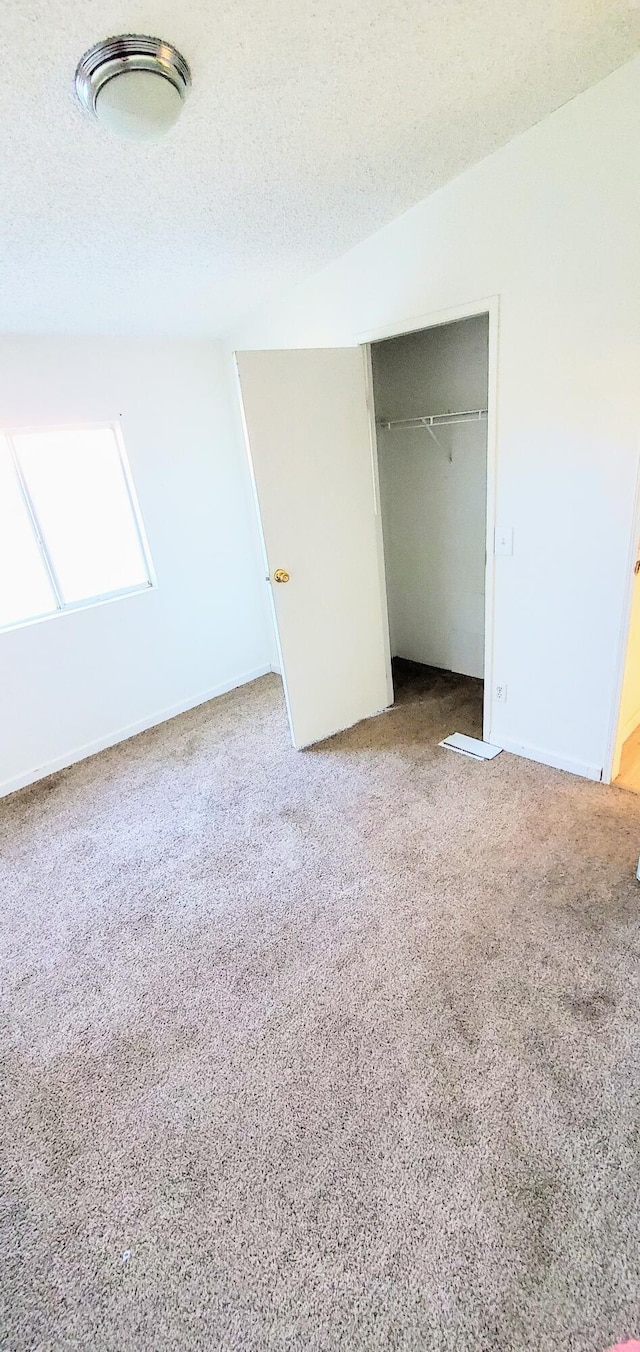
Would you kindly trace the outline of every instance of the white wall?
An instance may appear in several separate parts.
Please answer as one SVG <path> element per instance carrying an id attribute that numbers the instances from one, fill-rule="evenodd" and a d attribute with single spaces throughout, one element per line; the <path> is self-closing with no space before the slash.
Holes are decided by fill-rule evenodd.
<path id="1" fill-rule="evenodd" d="M 0 634 L 0 792 L 6 792 L 261 673 L 269 667 L 270 638 L 266 622 L 254 518 L 225 351 L 214 343 L 184 341 L 39 338 L 0 339 L 0 426 L 115 420 L 119 416 L 158 581 L 158 589 L 43 620 Z"/>
<path id="2" fill-rule="evenodd" d="M 481 678 L 484 671 L 484 587 L 486 531 L 486 421 L 438 429 L 439 446 L 425 429 L 377 429 L 389 621 L 392 655 Z M 373 386 L 377 417 L 393 419 L 487 407 L 488 373 L 488 317 L 482 316 L 372 345 Z"/>
<path id="3" fill-rule="evenodd" d="M 497 411 L 497 522 L 514 530 L 514 556 L 496 558 L 494 678 L 508 685 L 508 702 L 493 706 L 491 738 L 504 746 L 597 778 L 604 765 L 611 724 L 633 508 L 640 419 L 640 65 L 638 58 L 440 191 L 277 302 L 262 308 L 231 337 L 236 347 L 317 346 L 350 343 L 400 329 L 408 320 L 498 294 L 500 306 Z"/>

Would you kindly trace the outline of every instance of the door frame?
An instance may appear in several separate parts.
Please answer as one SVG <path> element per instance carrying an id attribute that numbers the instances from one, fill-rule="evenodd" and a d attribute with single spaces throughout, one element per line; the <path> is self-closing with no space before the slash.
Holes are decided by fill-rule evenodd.
<path id="1" fill-rule="evenodd" d="M 635 575 L 634 571 L 640 539 L 640 445 L 639 443 L 636 470 L 636 477 L 630 538 L 627 553 L 626 573 L 615 663 L 614 692 L 602 778 L 603 783 L 611 783 L 620 770 L 620 758 L 616 756 L 618 731 L 620 720 L 623 686 L 624 682 L 634 589 Z"/>
<path id="2" fill-rule="evenodd" d="M 487 315 L 489 320 L 488 359 L 486 506 L 484 652 L 483 739 L 492 743 L 495 628 L 495 542 L 496 520 L 498 366 L 499 336 L 499 294 L 482 299 L 400 320 L 357 335 L 355 341 L 364 347 L 368 376 L 368 397 L 372 447 L 373 472 L 377 503 L 379 508 L 378 444 L 371 375 L 371 343 L 445 325 L 469 318 Z M 381 512 L 377 509 L 376 525 L 380 563 L 381 604 L 387 621 L 388 669 L 391 683 L 391 662 Z M 640 481 L 639 477 L 637 506 L 640 512 Z"/>

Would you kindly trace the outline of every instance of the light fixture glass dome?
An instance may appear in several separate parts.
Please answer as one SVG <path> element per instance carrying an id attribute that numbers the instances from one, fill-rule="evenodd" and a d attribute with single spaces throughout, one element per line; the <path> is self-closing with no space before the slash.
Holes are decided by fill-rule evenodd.
<path id="1" fill-rule="evenodd" d="M 116 134 L 135 139 L 153 139 L 162 135 L 177 121 L 182 108 L 182 97 L 174 85 L 162 76 L 147 70 L 134 70 L 110 79 L 101 89 L 96 100 L 95 114 L 99 122 Z"/>
<path id="2" fill-rule="evenodd" d="M 154 139 L 166 133 L 178 118 L 191 82 L 189 68 L 185 60 L 174 47 L 158 39 L 142 35 L 125 35 L 107 39 L 90 49 L 82 58 L 76 70 L 76 91 L 84 107 L 113 133 L 132 139 Z"/>

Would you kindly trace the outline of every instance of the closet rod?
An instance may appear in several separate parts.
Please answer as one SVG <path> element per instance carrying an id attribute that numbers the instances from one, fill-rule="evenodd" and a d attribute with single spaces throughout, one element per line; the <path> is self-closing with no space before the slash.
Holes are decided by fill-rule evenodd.
<path id="1" fill-rule="evenodd" d="M 388 420 L 384 419 L 379 420 L 379 426 L 384 429 L 389 430 L 396 428 L 414 428 L 423 427 L 427 428 L 445 426 L 461 423 L 472 422 L 478 422 L 487 417 L 488 409 L 476 409 L 444 414 L 426 415 L 414 418 Z"/>

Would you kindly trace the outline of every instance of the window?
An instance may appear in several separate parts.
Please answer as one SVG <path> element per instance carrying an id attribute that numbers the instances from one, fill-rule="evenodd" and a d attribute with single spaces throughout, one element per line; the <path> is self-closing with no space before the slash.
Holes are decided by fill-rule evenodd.
<path id="1" fill-rule="evenodd" d="M 0 629 L 95 601 L 142 590 L 152 585 L 152 574 L 123 447 L 113 426 L 84 429 L 0 433 Z"/>

